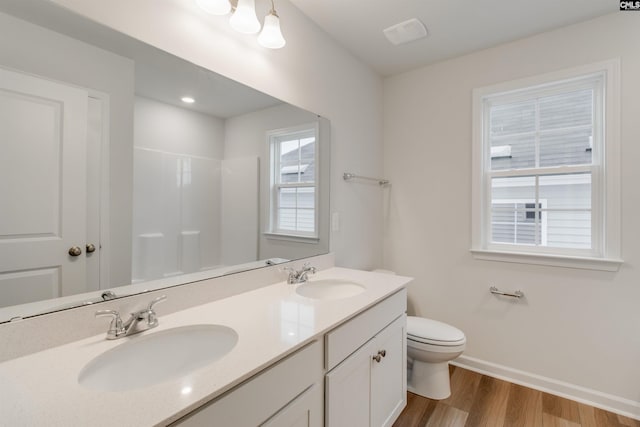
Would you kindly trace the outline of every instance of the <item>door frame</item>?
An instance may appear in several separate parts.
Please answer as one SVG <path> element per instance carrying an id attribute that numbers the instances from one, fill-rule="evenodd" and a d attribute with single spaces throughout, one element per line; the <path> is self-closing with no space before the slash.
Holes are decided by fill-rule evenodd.
<path id="1" fill-rule="evenodd" d="M 110 259 L 109 255 L 110 247 L 110 236 L 109 232 L 110 220 L 110 189 L 109 185 L 110 179 L 110 98 L 107 93 L 92 89 L 82 88 L 88 91 L 89 97 L 97 100 L 102 104 L 101 141 L 100 166 L 101 170 L 100 179 L 100 214 L 99 239 L 98 246 L 100 270 L 99 277 L 98 290 L 110 288 Z"/>

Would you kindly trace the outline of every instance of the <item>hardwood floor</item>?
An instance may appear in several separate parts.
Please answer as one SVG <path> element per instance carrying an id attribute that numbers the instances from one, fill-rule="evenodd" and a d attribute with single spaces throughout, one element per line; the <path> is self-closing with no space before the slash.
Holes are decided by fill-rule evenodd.
<path id="1" fill-rule="evenodd" d="M 439 401 L 427 399 L 409 392 L 407 406 L 393 427 L 528 427 L 640 427 L 640 421 L 635 420 L 583 404 L 463 369 L 450 366 L 452 395 L 447 399 Z"/>

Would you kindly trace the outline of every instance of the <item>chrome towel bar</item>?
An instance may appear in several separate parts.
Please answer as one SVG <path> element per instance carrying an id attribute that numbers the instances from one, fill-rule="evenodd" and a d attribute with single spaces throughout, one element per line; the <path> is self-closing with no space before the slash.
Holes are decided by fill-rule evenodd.
<path id="1" fill-rule="evenodd" d="M 364 176 L 357 175 L 353 173 L 345 172 L 343 175 L 343 179 L 346 181 L 351 181 L 349 180 L 357 179 L 375 181 L 381 186 L 389 185 L 390 181 L 386 179 L 368 177 Z"/>
<path id="2" fill-rule="evenodd" d="M 521 298 L 524 297 L 524 293 L 522 291 L 518 290 L 512 293 L 508 292 L 500 291 L 497 287 L 493 286 L 491 288 L 490 286 L 490 291 L 492 294 L 505 296 L 517 298 Z"/>

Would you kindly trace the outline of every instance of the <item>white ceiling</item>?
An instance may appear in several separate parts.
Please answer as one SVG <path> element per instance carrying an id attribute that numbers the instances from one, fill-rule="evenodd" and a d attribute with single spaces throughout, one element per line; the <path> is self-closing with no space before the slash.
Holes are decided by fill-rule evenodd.
<path id="1" fill-rule="evenodd" d="M 548 30 L 583 21 L 619 10 L 619 2 L 612 0 L 410 0 L 290 0 L 297 7 L 340 43 L 382 75 L 388 76 L 464 54 L 494 46 Z M 381 30 L 411 18 L 417 18 L 425 24 L 429 33 L 428 37 L 405 45 L 393 46 L 384 36 Z M 286 16 L 281 16 L 282 22 L 286 21 Z"/>

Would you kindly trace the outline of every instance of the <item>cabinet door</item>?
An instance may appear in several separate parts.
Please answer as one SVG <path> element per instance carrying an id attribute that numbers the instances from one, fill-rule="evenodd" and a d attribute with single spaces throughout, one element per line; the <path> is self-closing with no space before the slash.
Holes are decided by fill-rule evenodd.
<path id="1" fill-rule="evenodd" d="M 371 375 L 371 426 L 376 427 L 392 425 L 406 405 L 406 332 L 406 316 L 403 315 L 379 333 L 374 340 L 373 355 L 380 354 L 380 362 L 372 358 Z"/>
<path id="2" fill-rule="evenodd" d="M 323 399 L 322 386 L 319 384 L 314 384 L 284 408 L 261 426 L 264 427 L 323 427 Z"/>
<path id="3" fill-rule="evenodd" d="M 373 344 L 373 339 L 337 366 L 326 376 L 325 415 L 327 427 L 343 427 L 370 426 L 370 385 Z"/>

